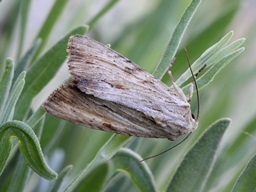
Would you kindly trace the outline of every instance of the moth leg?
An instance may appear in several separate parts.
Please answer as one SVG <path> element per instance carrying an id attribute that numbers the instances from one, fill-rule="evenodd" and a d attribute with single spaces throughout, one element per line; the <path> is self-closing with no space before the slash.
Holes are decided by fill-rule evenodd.
<path id="1" fill-rule="evenodd" d="M 174 79 L 172 75 L 171 70 L 169 70 L 168 73 L 172 82 L 173 87 L 177 94 L 178 94 L 179 98 L 183 100 L 183 101 L 187 101 L 187 99 L 182 90 L 174 81 Z M 171 69 L 171 66 L 170 67 Z"/>
<path id="2" fill-rule="evenodd" d="M 190 102 L 191 101 L 194 90 L 194 86 L 195 82 L 192 82 L 190 86 L 189 93 L 188 98 L 187 96 L 187 101 Z M 197 78 L 197 77 L 202 70 L 206 67 L 206 64 L 200 69 L 199 70 L 195 75 L 194 74 L 195 78 Z"/>
<path id="3" fill-rule="evenodd" d="M 187 101 L 190 102 L 194 91 L 194 86 L 195 82 L 192 82 L 190 86 L 189 93 L 188 98 L 187 96 Z M 194 74 L 195 78 L 197 78 L 197 77 L 202 70 L 206 67 L 206 64 L 200 69 L 199 70 L 195 75 Z"/>
<path id="4" fill-rule="evenodd" d="M 194 83 L 191 83 L 189 90 L 189 93 L 187 97 L 187 102 L 190 102 L 192 98 L 194 90 Z"/>

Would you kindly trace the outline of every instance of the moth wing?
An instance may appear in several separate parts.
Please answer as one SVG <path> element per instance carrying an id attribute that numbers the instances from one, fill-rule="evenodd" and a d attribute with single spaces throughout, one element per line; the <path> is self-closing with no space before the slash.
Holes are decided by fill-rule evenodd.
<path id="1" fill-rule="evenodd" d="M 169 130 L 159 129 L 159 127 L 156 123 L 149 119 L 142 113 L 128 107 L 120 105 L 116 103 L 111 102 L 97 98 L 91 95 L 87 95 L 83 93 L 71 82 L 67 85 L 63 85 L 51 94 L 43 106 L 47 112 L 53 115 L 71 122 L 91 128 L 100 130 L 113 132 L 121 134 L 136 136 L 140 137 L 163 138 L 167 138 L 170 140 L 174 140 L 182 134 L 180 131 L 175 131 L 173 130 L 170 134 Z"/>
<path id="2" fill-rule="evenodd" d="M 68 61 L 69 69 L 75 80 L 77 86 L 82 92 L 104 100 L 114 102 L 144 113 L 147 117 L 152 119 L 162 127 L 170 127 L 177 130 L 181 129 L 182 132 L 191 132 L 197 127 L 197 123 L 191 118 L 190 104 L 183 98 L 187 97 L 179 97 L 163 83 L 131 61 L 108 47 L 96 41 L 84 36 L 77 35 L 70 38 L 68 46 L 69 57 Z"/>

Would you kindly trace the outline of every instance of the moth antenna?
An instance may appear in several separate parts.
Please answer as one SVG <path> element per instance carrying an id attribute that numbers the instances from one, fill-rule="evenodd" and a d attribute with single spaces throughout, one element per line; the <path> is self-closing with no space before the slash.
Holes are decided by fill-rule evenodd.
<path id="1" fill-rule="evenodd" d="M 178 143 L 171 147 L 165 150 L 158 154 L 145 158 L 133 164 L 126 169 L 128 169 L 140 163 L 149 159 L 154 158 L 163 154 L 169 151 L 178 146 L 186 140 L 191 134 L 191 131 L 185 138 Z"/>
<path id="2" fill-rule="evenodd" d="M 195 86 L 197 98 L 197 106 L 198 110 L 197 111 L 197 115 L 195 119 L 197 122 L 199 117 L 200 111 L 200 102 L 199 95 L 198 86 L 196 81 L 196 77 L 201 70 L 207 66 L 205 64 L 204 67 L 200 69 L 196 75 L 193 74 L 195 73 L 193 73 L 189 58 L 188 53 L 185 47 L 184 49 L 186 53 L 186 56 L 189 67 L 193 80 L 193 82 Z"/>

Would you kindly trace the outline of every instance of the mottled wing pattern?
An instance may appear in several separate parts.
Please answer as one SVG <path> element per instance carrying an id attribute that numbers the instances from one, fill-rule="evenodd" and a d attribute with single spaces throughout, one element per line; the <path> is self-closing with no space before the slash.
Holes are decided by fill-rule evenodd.
<path id="1" fill-rule="evenodd" d="M 170 140 L 174 140 L 184 133 L 178 130 L 177 131 L 173 130 L 170 133 L 169 129 L 160 128 L 153 119 L 147 118 L 143 113 L 122 105 L 97 98 L 91 95 L 85 94 L 79 90 L 73 82 L 69 82 L 68 85 L 63 85 L 52 93 L 44 104 L 44 107 L 48 113 L 58 117 L 75 123 L 81 125 L 91 128 L 123 134 L 141 137 L 158 138 L 166 138 Z"/>
<path id="2" fill-rule="evenodd" d="M 183 133 L 188 133 L 193 131 L 197 126 L 197 122 L 192 117 L 189 103 L 185 100 L 186 96 L 180 97 L 163 83 L 123 56 L 104 45 L 85 36 L 77 35 L 70 38 L 68 49 L 69 54 L 68 63 L 70 72 L 73 76 L 77 87 L 84 93 L 106 101 L 113 102 L 127 107 L 134 110 L 144 113 L 145 117 L 150 119 L 160 126 L 158 129 L 170 129 L 169 132 L 175 132 L 179 131 Z"/>

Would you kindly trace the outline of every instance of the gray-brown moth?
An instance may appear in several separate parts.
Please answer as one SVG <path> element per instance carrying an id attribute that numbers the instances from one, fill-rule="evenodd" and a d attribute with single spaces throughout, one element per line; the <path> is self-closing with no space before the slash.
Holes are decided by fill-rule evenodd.
<path id="1" fill-rule="evenodd" d="M 50 114 L 86 127 L 128 135 L 141 137 L 158 138 L 166 138 L 170 140 L 174 140 L 184 134 L 190 133 L 196 129 L 198 125 L 197 121 L 192 116 L 191 109 L 186 97 L 180 88 L 173 82 L 174 89 L 171 89 L 150 74 L 128 59 L 104 45 L 87 37 L 79 35 L 70 37 L 67 50 L 69 54 L 68 59 L 69 70 L 73 78 L 68 83 L 63 85 L 52 93 L 44 104 L 45 110 Z"/>

